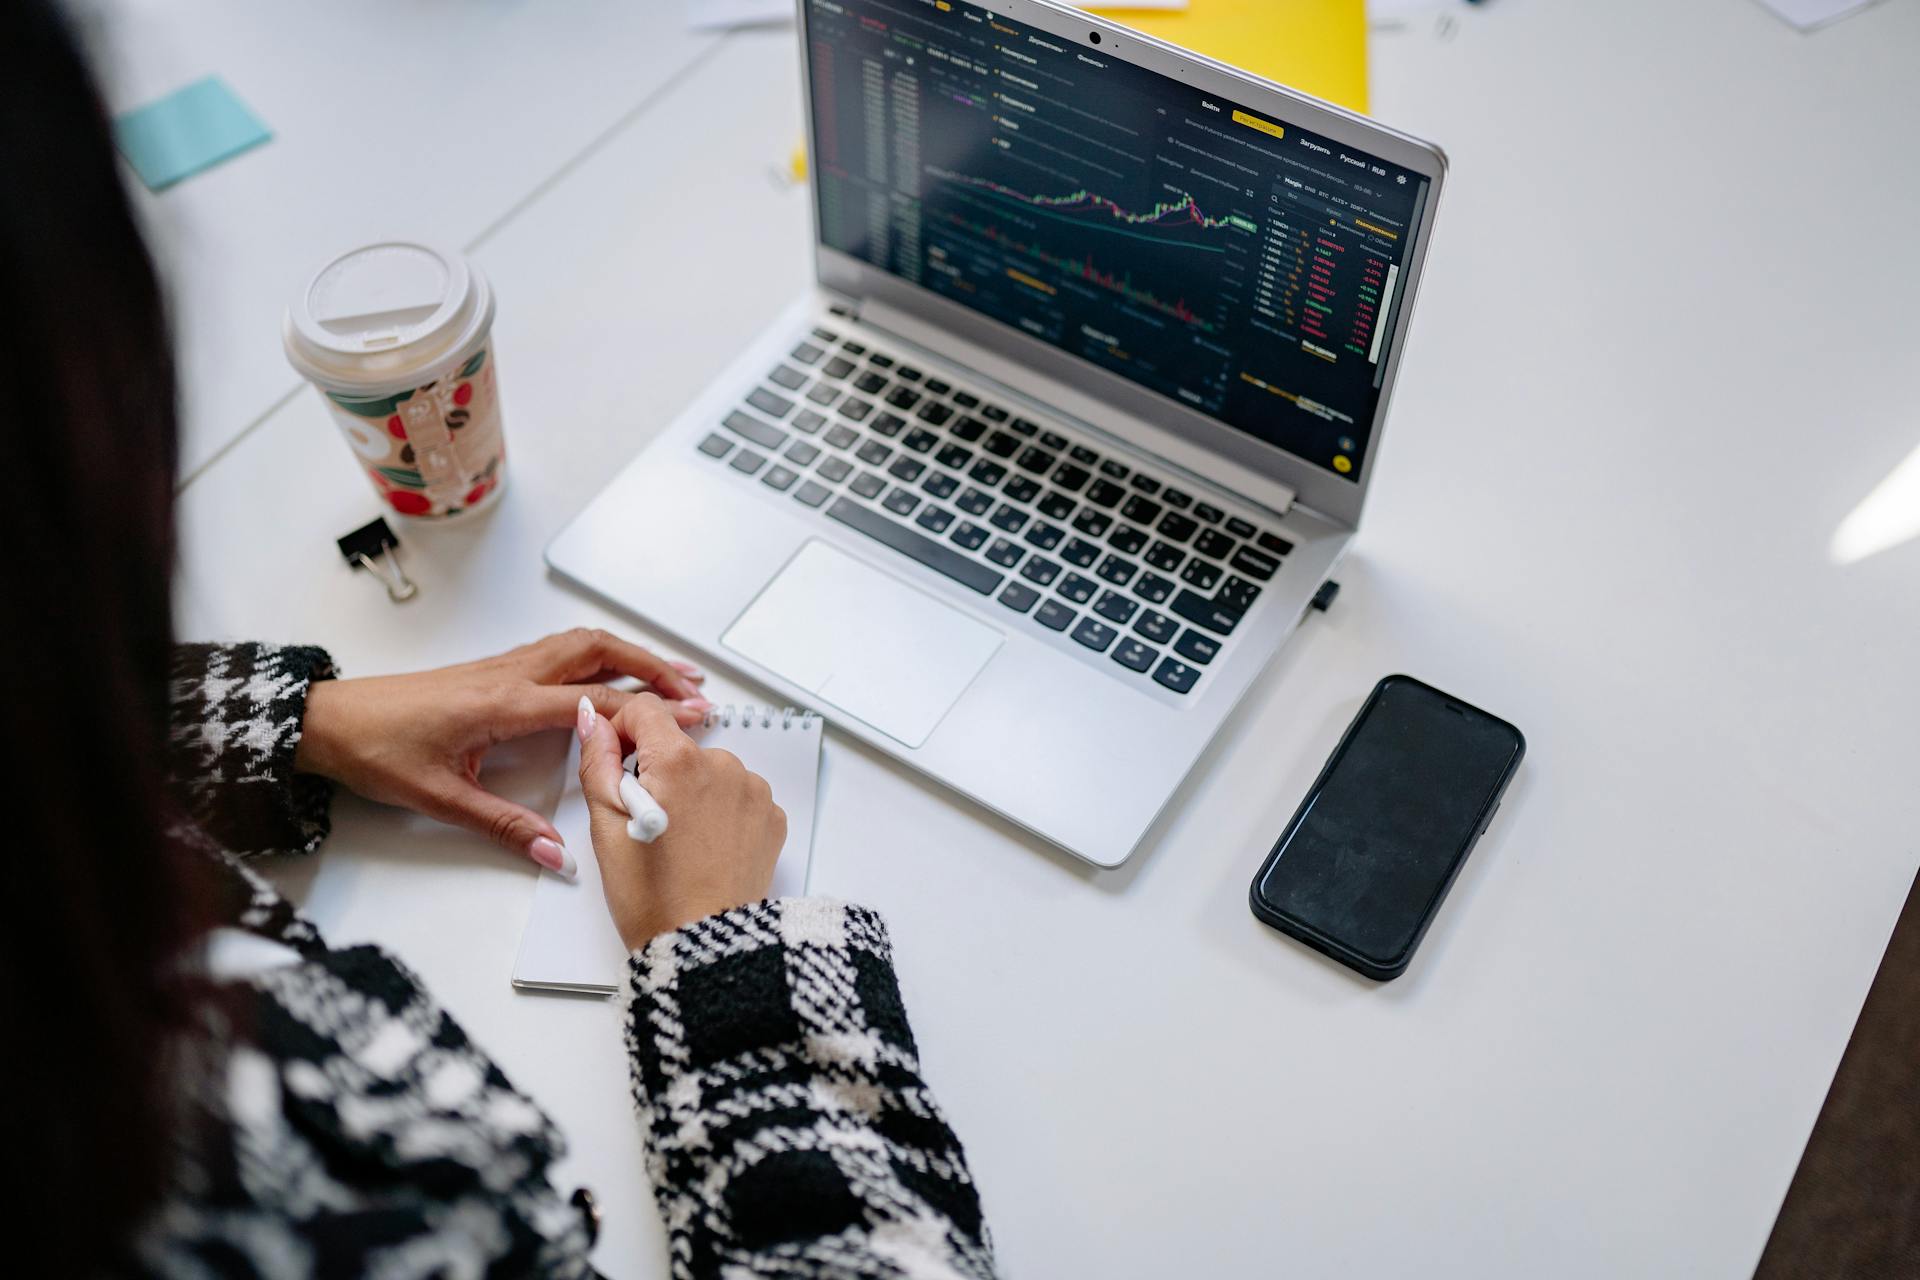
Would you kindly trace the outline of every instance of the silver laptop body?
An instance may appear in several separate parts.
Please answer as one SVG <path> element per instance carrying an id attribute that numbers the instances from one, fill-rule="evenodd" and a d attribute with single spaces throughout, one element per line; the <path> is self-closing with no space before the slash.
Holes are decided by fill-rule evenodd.
<path id="1" fill-rule="evenodd" d="M 1126 860 L 1336 566 L 1359 522 L 1446 168 L 1438 149 L 1345 111 L 1047 0 L 800 0 L 818 280 L 550 544 L 546 559 L 557 573 L 1063 849 L 1103 867 Z"/>

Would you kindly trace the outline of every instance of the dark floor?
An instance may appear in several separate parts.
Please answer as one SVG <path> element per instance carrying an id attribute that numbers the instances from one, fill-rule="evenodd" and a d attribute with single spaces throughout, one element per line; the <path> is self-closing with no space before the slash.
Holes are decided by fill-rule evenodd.
<path id="1" fill-rule="evenodd" d="M 1920 1280 L 1920 880 L 1915 881 L 1756 1273 L 1756 1280 Z"/>

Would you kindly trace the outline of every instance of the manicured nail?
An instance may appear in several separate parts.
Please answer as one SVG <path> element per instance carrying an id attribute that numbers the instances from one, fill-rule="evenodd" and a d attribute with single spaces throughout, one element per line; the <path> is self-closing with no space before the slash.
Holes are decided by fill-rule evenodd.
<path id="1" fill-rule="evenodd" d="M 583 742 L 592 734 L 597 725 L 597 714 L 588 697 L 583 694 L 579 701 L 576 728 L 579 739 Z"/>
<path id="2" fill-rule="evenodd" d="M 691 663 L 675 661 L 671 665 L 682 675 L 693 680 L 704 680 L 705 674 L 701 669 Z"/>
<path id="3" fill-rule="evenodd" d="M 570 880 L 576 878 L 577 866 L 573 857 L 562 845 L 549 838 L 543 836 L 534 838 L 529 847 L 529 855 L 538 864 Z"/>
<path id="4" fill-rule="evenodd" d="M 704 714 L 712 710 L 714 704 L 702 697 L 683 700 L 683 705 L 699 713 Z"/>

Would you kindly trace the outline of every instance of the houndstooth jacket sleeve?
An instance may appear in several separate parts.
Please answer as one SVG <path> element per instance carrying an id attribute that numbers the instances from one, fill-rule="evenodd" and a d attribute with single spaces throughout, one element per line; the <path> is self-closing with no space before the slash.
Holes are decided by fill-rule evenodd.
<path id="1" fill-rule="evenodd" d="M 320 648 L 256 643 L 198 644 L 176 645 L 171 669 L 169 771 L 175 794 L 189 819 L 224 848 L 243 857 L 272 852 L 312 852 L 329 832 L 330 782 L 294 771 L 293 763 L 310 686 L 335 675 L 331 657 Z"/>
<path id="2" fill-rule="evenodd" d="M 996 1274 L 991 1244 L 965 1155 L 925 1083 L 897 985 L 885 923 L 869 909 L 817 897 L 763 902 L 722 913 L 655 939 L 629 958 L 626 1032 L 636 1101 L 648 1140 L 649 1171 L 670 1239 L 670 1262 L 676 1280 L 719 1275 L 983 1280 Z"/>

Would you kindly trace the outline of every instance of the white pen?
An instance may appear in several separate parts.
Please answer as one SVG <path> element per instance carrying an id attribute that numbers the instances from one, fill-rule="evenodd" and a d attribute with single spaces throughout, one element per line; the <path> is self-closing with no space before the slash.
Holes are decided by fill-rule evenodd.
<path id="1" fill-rule="evenodd" d="M 630 838 L 643 843 L 651 843 L 667 831 L 669 821 L 667 813 L 638 780 L 634 774 L 623 769 L 619 784 L 619 790 L 622 803 L 629 815 L 627 833 Z"/>

